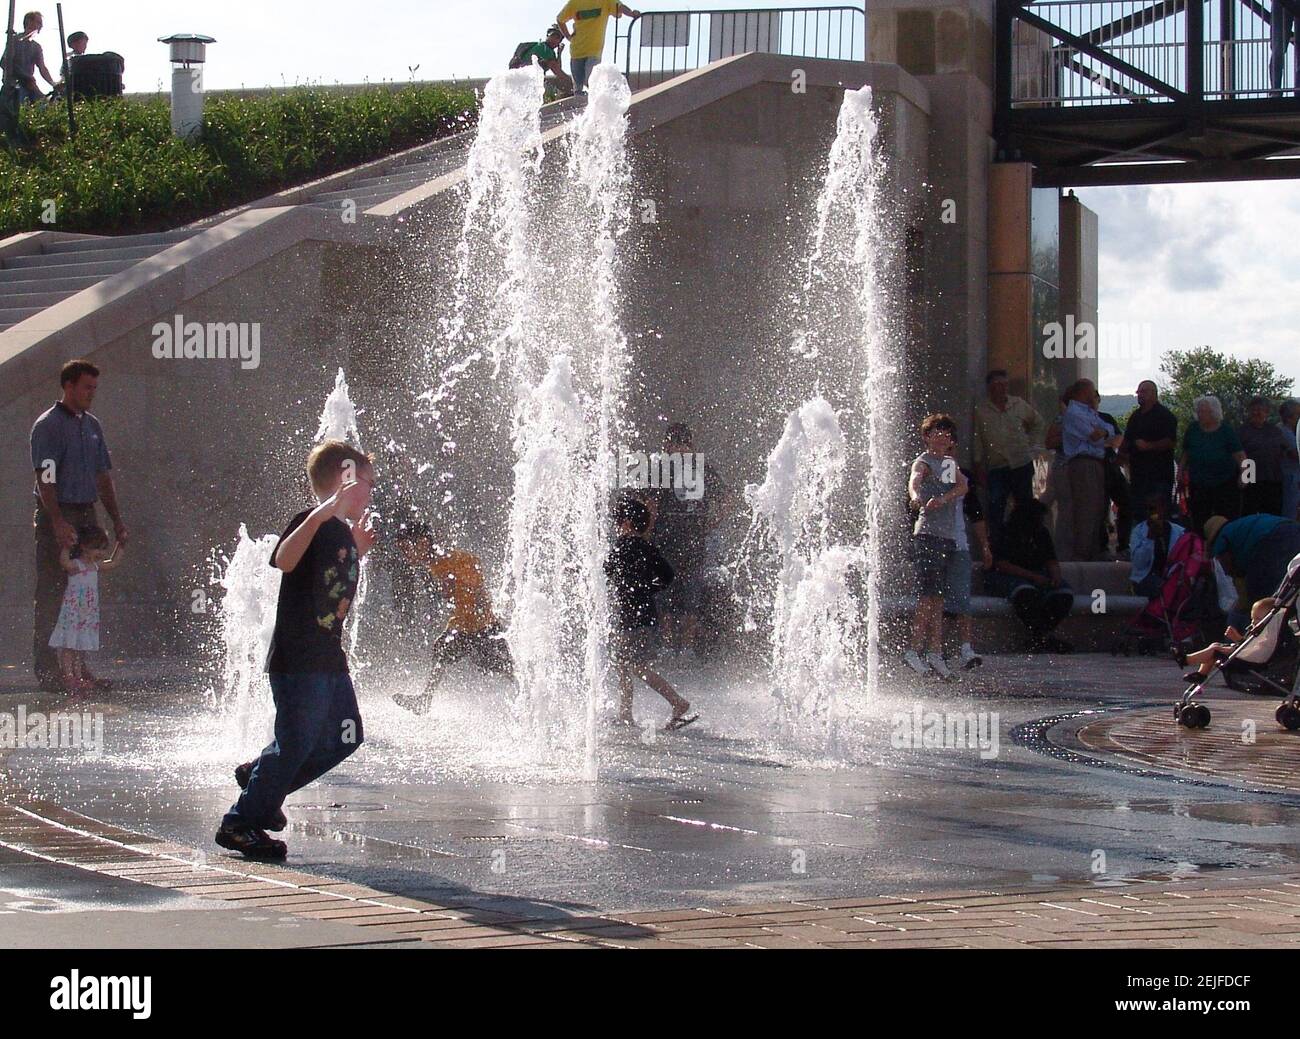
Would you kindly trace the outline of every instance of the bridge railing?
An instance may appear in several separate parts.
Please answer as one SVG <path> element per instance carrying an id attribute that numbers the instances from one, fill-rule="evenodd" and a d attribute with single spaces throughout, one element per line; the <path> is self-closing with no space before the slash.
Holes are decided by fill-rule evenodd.
<path id="1" fill-rule="evenodd" d="M 1296 95 L 1300 62 L 1297 44 L 1291 43 L 1279 68 L 1272 67 L 1272 15 L 1283 8 L 1284 0 L 1032 0 L 1012 7 L 1010 97 L 1013 107 L 1035 107 L 1159 103 L 1194 97 L 1207 101 Z"/>
<path id="2" fill-rule="evenodd" d="M 863 6 L 843 6 L 643 12 L 637 19 L 620 19 L 615 34 L 614 63 L 621 65 L 634 89 L 650 86 L 725 57 L 755 51 L 799 57 L 862 61 L 866 58 L 866 14 Z"/>

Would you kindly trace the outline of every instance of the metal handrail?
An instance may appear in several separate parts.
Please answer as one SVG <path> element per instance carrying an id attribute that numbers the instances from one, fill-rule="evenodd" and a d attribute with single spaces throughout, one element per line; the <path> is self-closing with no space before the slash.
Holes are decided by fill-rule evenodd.
<path id="1" fill-rule="evenodd" d="M 647 11 L 628 21 L 626 32 L 615 31 L 614 63 L 618 64 L 622 55 L 623 70 L 635 88 L 645 87 L 702 66 L 720 58 L 750 51 L 761 51 L 797 57 L 865 61 L 867 23 L 865 6 L 838 6 L 731 9 Z"/>
<path id="2" fill-rule="evenodd" d="M 1289 0 L 1230 0 L 1226 5 L 1197 0 L 1029 0 L 1017 9 L 1010 48 L 1010 103 L 1016 107 L 1161 103 L 1181 99 L 1216 100 L 1294 95 L 1300 83 L 1300 48 L 1293 50 L 1281 71 L 1281 82 L 1274 86 L 1270 69 L 1270 26 L 1272 11 Z"/>

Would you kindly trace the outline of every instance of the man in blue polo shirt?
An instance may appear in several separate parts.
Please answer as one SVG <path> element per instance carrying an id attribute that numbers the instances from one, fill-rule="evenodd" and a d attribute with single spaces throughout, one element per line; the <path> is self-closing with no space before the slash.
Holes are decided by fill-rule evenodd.
<path id="1" fill-rule="evenodd" d="M 1257 514 L 1230 521 L 1221 516 L 1213 516 L 1206 522 L 1204 532 L 1210 555 L 1218 561 L 1228 575 L 1244 583 L 1244 593 L 1228 621 L 1242 631 L 1249 622 L 1249 609 L 1254 602 L 1272 595 L 1286 574 L 1288 562 L 1300 552 L 1300 523 L 1271 514 Z"/>
<path id="2" fill-rule="evenodd" d="M 42 689 L 56 692 L 62 688 L 57 658 L 48 641 L 57 622 L 67 577 L 59 561 L 60 550 L 76 544 L 78 527 L 97 524 L 95 504 L 100 498 L 112 521 L 118 543 L 126 544 L 128 534 L 119 510 L 111 471 L 111 460 L 101 424 L 88 410 L 95 396 L 100 370 L 88 361 L 74 359 L 63 366 L 60 375 L 62 398 L 36 420 L 29 436 L 37 502 L 34 520 L 36 560 L 36 587 L 34 601 L 33 667 Z M 107 688 L 108 682 L 94 680 L 100 688 Z"/>
<path id="3" fill-rule="evenodd" d="M 1121 441 L 1114 428 L 1100 417 L 1097 408 L 1100 399 L 1094 383 L 1087 379 L 1080 379 L 1069 387 L 1063 397 L 1069 402 L 1062 418 L 1062 450 L 1066 459 L 1073 514 L 1073 560 L 1090 561 L 1098 558 L 1100 537 L 1105 521 L 1107 506 L 1105 458 L 1107 447 L 1118 448 Z"/>

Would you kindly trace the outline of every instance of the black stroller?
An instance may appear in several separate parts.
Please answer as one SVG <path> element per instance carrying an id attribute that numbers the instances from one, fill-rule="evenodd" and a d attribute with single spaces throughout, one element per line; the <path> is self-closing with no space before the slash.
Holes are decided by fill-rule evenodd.
<path id="1" fill-rule="evenodd" d="M 1211 671 L 1191 684 L 1175 707 L 1175 717 L 1179 725 L 1194 729 L 1208 726 L 1211 716 L 1209 709 L 1195 698 L 1215 674 L 1221 672 L 1230 688 L 1249 693 L 1281 695 L 1284 699 L 1275 712 L 1275 720 L 1287 730 L 1300 729 L 1300 695 L 1296 690 L 1297 673 L 1300 669 L 1300 656 L 1296 652 L 1297 637 L 1291 628 L 1292 619 L 1296 617 L 1296 604 L 1300 591 L 1300 555 L 1290 563 L 1285 577 L 1272 597 L 1276 602 L 1266 615 L 1247 629 L 1241 642 L 1215 664 Z"/>

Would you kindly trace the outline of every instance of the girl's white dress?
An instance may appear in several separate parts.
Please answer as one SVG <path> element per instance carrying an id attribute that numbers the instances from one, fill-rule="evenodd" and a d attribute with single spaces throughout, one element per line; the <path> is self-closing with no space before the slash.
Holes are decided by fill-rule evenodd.
<path id="1" fill-rule="evenodd" d="M 73 561 L 75 570 L 68 574 L 67 584 L 58 619 L 49 641 L 50 648 L 84 651 L 98 650 L 100 646 L 100 614 L 98 592 L 98 565 L 78 559 Z"/>

